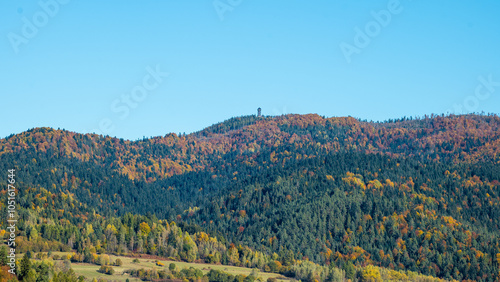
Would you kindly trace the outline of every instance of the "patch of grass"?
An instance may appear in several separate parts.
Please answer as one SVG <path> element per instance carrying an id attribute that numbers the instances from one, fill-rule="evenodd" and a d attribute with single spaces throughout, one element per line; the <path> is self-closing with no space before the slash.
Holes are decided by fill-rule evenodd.
<path id="1" fill-rule="evenodd" d="M 71 266 L 75 272 L 77 276 L 83 275 L 91 281 L 95 277 L 98 281 L 100 277 L 105 280 L 126 281 L 127 277 L 132 281 L 136 278 L 129 277 L 131 276 L 127 274 L 123 274 L 123 269 L 119 270 L 118 267 L 113 267 L 115 270 L 115 274 L 111 275 L 108 275 L 98 272 L 100 266 L 91 264 L 83 263 L 72 263 Z"/>
<path id="2" fill-rule="evenodd" d="M 179 270 L 186 268 L 192 267 L 196 269 L 200 269 L 204 274 L 208 273 L 211 269 L 223 271 L 235 275 L 241 274 L 247 276 L 252 272 L 251 268 L 221 265 L 216 265 L 200 263 L 192 263 L 164 260 L 158 260 L 166 266 L 156 266 L 156 259 L 146 258 L 136 258 L 140 261 L 137 263 L 133 263 L 134 258 L 119 256 L 109 255 L 111 262 L 114 262 L 119 257 L 123 263 L 121 266 L 113 266 L 116 274 L 108 275 L 97 272 L 100 267 L 99 265 L 84 263 L 71 263 L 71 266 L 77 275 L 77 276 L 82 275 L 91 280 L 94 278 L 98 279 L 101 278 L 108 280 L 125 281 L 128 277 L 131 281 L 135 281 L 136 278 L 122 272 L 128 269 L 138 269 L 142 268 L 147 269 L 155 269 L 159 270 L 163 269 L 168 271 L 169 264 L 173 262 Z M 282 278 L 284 279 L 278 281 L 293 281 L 279 274 L 271 273 L 267 273 L 259 271 L 259 277 L 262 277 L 265 282 L 269 277 Z M 57 252 L 52 252 L 61 255 L 71 254 L 69 253 Z"/>

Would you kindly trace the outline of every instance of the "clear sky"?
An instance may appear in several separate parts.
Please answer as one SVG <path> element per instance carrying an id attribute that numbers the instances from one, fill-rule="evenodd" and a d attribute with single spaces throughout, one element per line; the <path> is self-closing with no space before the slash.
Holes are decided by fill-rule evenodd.
<path id="1" fill-rule="evenodd" d="M 0 82 L 1 88 L 0 137 L 42 126 L 61 128 L 82 133 L 93 132 L 135 140 L 139 138 L 183 132 L 189 133 L 234 116 L 254 114 L 260 106 L 264 115 L 317 113 L 328 117 L 348 115 L 369 120 L 376 120 L 428 114 L 477 112 L 500 113 L 500 0 L 471 1 L 378 0 L 374 1 L 220 0 L 189 1 L 183 0 L 102 1 L 54 0 L 2 0 L 0 4 Z"/>

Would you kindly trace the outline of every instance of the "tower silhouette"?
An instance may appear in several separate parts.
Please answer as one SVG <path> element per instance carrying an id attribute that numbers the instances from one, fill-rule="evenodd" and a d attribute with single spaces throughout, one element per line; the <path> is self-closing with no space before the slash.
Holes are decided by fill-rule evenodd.
<path id="1" fill-rule="evenodd" d="M 260 106 L 257 110 L 258 114 L 257 113 L 257 117 L 261 117 L 261 109 Z"/>

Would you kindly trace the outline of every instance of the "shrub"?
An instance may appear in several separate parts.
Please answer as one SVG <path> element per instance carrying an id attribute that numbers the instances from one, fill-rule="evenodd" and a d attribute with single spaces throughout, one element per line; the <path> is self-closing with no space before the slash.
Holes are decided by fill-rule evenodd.
<path id="1" fill-rule="evenodd" d="M 102 265 L 98 271 L 98 272 L 103 273 L 109 275 L 113 275 L 115 273 L 114 269 L 110 266 L 108 266 Z"/>
<path id="2" fill-rule="evenodd" d="M 82 254 L 80 254 L 76 253 L 78 254 L 73 254 L 71 258 L 71 262 L 82 262 L 83 260 L 84 259 Z"/>
<path id="3" fill-rule="evenodd" d="M 110 261 L 110 259 L 108 255 L 104 254 L 103 254 L 99 256 L 99 264 L 102 265 L 109 265 Z"/>
<path id="4" fill-rule="evenodd" d="M 42 259 L 47 258 L 47 254 L 40 252 L 38 253 L 37 253 L 35 257 L 37 258 L 35 259 Z"/>

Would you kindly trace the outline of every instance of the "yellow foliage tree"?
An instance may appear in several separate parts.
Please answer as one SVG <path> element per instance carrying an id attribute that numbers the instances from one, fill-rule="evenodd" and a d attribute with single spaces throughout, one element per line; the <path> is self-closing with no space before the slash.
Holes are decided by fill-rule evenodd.
<path id="1" fill-rule="evenodd" d="M 362 281 L 368 281 L 373 282 L 377 281 L 382 281 L 381 275 L 379 269 L 376 267 L 371 265 L 367 265 L 362 272 Z"/>
<path id="2" fill-rule="evenodd" d="M 150 233 L 151 229 L 147 223 L 145 222 L 140 223 L 140 227 L 139 225 L 142 235 L 146 236 Z"/>

